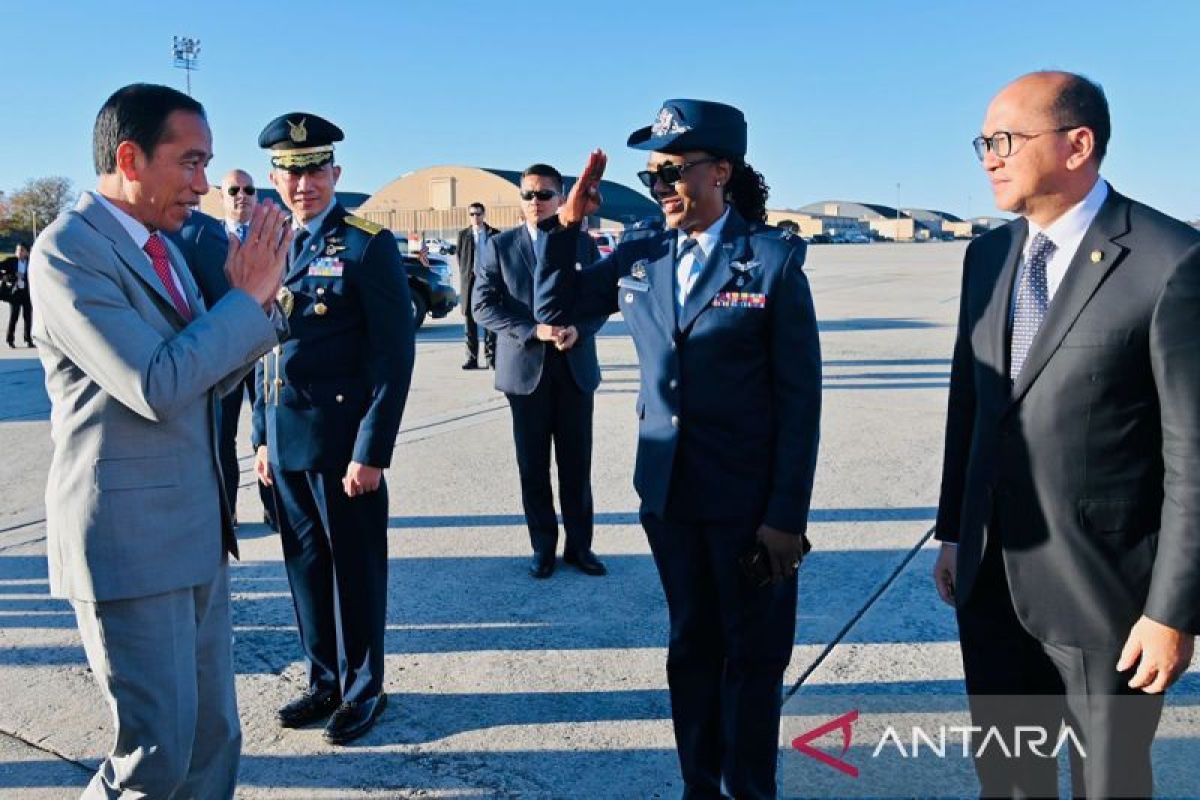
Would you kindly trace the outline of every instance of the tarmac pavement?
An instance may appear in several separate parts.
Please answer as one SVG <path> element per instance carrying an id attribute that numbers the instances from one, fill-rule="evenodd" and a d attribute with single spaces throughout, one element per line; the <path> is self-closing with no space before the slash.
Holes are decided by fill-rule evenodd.
<path id="1" fill-rule="evenodd" d="M 622 320 L 612 319 L 597 340 L 605 378 L 596 400 L 593 480 L 597 518 L 595 546 L 610 575 L 593 579 L 561 564 L 551 580 L 534 582 L 525 572 L 530 549 L 522 515 L 507 403 L 492 387 L 492 372 L 462 372 L 462 324 L 458 312 L 419 331 L 417 367 L 389 481 L 389 590 L 386 687 L 392 703 L 370 735 L 344 749 L 325 746 L 318 727 L 285 731 L 274 724 L 274 710 L 302 688 L 302 665 L 278 538 L 263 527 L 246 442 L 239 500 L 242 560 L 233 566 L 235 654 L 244 743 L 239 798 L 529 797 L 677 798 L 680 790 L 665 680 L 666 609 L 641 527 L 632 483 L 639 368 Z M 806 267 L 815 295 L 825 361 L 823 435 L 809 532 L 816 548 L 802 567 L 797 631 L 780 740 L 781 792 L 788 797 L 968 797 L 978 792 L 969 760 L 949 746 L 943 756 L 912 755 L 907 727 L 903 747 L 876 748 L 881 730 L 917 722 L 926 730 L 967 723 L 953 613 L 938 600 L 929 577 L 945 408 L 963 243 L 813 247 Z M 0 692 L 0 798 L 75 798 L 110 743 L 110 717 L 89 674 L 68 603 L 48 597 L 42 496 L 49 454 L 47 402 L 34 350 L 0 350 Z M 1170 699 L 1156 748 L 1160 797 L 1200 797 L 1200 672 L 1191 671 Z M 792 740 L 828 722 L 829 732 L 810 741 L 824 759 L 796 750 Z"/>

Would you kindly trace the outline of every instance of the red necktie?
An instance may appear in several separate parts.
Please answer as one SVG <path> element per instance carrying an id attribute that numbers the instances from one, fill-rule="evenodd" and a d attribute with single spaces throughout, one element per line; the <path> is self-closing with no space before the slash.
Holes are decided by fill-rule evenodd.
<path id="1" fill-rule="evenodd" d="M 176 309 L 186 321 L 191 321 L 192 315 L 190 308 L 176 286 L 171 272 L 166 245 L 158 234 L 154 232 L 149 238 L 144 246 L 144 250 L 150 256 L 155 273 L 159 278 L 171 299 Z"/>

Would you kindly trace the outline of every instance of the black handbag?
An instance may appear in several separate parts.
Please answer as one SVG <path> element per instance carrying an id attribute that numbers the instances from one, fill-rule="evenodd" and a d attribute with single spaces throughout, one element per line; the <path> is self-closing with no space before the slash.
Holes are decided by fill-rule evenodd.
<path id="1" fill-rule="evenodd" d="M 16 277 L 8 274 L 0 275 L 0 301 L 11 303 L 16 301 L 18 291 Z"/>

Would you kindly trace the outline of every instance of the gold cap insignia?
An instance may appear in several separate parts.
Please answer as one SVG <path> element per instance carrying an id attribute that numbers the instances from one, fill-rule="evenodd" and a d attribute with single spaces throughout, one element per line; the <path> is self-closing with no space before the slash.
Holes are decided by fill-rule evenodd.
<path id="1" fill-rule="evenodd" d="M 289 127 L 289 138 L 297 144 L 304 143 L 307 139 L 308 134 L 305 125 L 306 117 L 302 117 L 298 123 L 294 124 L 289 120 L 285 120 Z"/>
<path id="2" fill-rule="evenodd" d="M 1103 260 L 1104 256 L 1103 252 L 1100 250 L 1093 250 L 1090 254 L 1090 259 L 1092 263 L 1098 264 Z"/>

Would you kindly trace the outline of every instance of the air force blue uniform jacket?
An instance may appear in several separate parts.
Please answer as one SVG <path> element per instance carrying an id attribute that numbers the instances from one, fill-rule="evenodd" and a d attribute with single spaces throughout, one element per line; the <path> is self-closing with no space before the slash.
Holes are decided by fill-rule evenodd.
<path id="1" fill-rule="evenodd" d="M 798 535 L 806 530 L 818 445 L 821 389 L 820 346 L 810 289 L 802 268 L 806 248 L 802 239 L 775 231 L 755 232 L 731 209 L 719 238 L 689 294 L 681 314 L 677 312 L 675 271 L 678 231 L 669 230 L 622 242 L 613 253 L 589 268 L 576 268 L 574 228 L 551 231 L 536 273 L 536 315 L 547 324 L 568 324 L 577 319 L 621 310 L 637 347 L 641 369 L 641 390 L 637 404 L 639 440 L 634 480 L 645 513 L 693 521 L 752 520 Z"/>
<path id="2" fill-rule="evenodd" d="M 255 404 L 253 446 L 269 445 L 269 459 L 274 468 L 289 471 L 343 471 L 350 461 L 388 468 L 409 390 L 415 350 L 410 297 L 406 273 L 393 235 L 384 228 L 349 214 L 336 203 L 286 274 L 283 286 L 291 295 L 290 338 L 259 362 L 256 377 L 260 390 Z"/>

